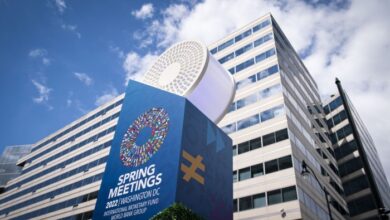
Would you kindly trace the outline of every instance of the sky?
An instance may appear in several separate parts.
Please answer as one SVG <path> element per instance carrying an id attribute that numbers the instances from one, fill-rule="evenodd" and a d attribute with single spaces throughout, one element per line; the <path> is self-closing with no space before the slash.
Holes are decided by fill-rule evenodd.
<path id="1" fill-rule="evenodd" d="M 390 0 L 357 1 L 287 0 L 270 1 L 266 0 L 220 0 L 142 1 L 132 0 L 102 1 L 44 0 L 38 1 L 0 0 L 0 99 L 1 103 L 0 150 L 9 145 L 34 143 L 52 133 L 123 92 L 129 79 L 140 79 L 149 66 L 167 47 L 179 41 L 195 39 L 209 44 L 267 13 L 271 12 L 317 82 L 322 96 L 327 97 L 336 91 L 334 83 L 335 76 L 339 78 L 375 141 L 380 158 L 389 179 L 390 175 L 390 139 L 386 138 L 390 131 L 390 118 L 388 114 L 390 105 Z"/>

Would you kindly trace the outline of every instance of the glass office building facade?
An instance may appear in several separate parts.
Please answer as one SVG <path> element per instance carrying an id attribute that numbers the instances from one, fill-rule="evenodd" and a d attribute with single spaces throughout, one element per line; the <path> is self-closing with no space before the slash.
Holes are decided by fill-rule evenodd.
<path id="1" fill-rule="evenodd" d="M 29 153 L 30 153 L 32 146 L 30 145 L 17 145 L 13 146 L 7 146 L 0 157 L 0 192 L 3 191 L 8 181 L 20 175 L 21 171 L 20 167 L 16 166 L 16 162 L 21 158 Z"/>
<path id="2" fill-rule="evenodd" d="M 215 58 L 234 76 L 236 83 L 236 94 L 228 113 L 218 124 L 233 140 L 233 168 L 232 173 L 233 189 L 234 219 L 329 219 L 325 194 L 312 175 L 306 179 L 301 176 L 301 162 L 304 160 L 330 194 L 331 210 L 334 219 L 345 219 L 349 212 L 347 204 L 343 197 L 345 189 L 339 176 L 335 154 L 326 120 L 316 83 L 271 15 L 267 14 L 208 46 Z M 32 152 L 18 161 L 18 165 L 22 167 L 22 175 L 10 181 L 6 186 L 6 191 L 0 195 L 0 219 L 27 219 L 31 218 L 48 219 L 89 219 L 92 215 L 114 132 L 124 95 L 121 95 L 34 144 Z"/>
<path id="3" fill-rule="evenodd" d="M 331 137 L 332 143 L 335 149 L 335 153 L 339 169 L 340 176 L 343 183 L 345 198 L 350 212 L 350 216 L 355 219 L 380 219 L 378 216 L 381 208 L 390 209 L 390 188 L 376 150 L 374 142 L 350 100 L 346 92 L 342 89 L 340 81 L 337 81 L 339 92 L 326 101 L 324 108 L 328 126 L 331 130 Z"/>

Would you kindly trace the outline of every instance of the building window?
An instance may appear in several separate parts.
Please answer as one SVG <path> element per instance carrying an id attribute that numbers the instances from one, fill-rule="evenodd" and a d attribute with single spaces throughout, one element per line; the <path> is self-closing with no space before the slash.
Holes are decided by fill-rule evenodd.
<path id="1" fill-rule="evenodd" d="M 251 174 L 250 167 L 242 169 L 239 170 L 239 181 L 241 181 L 251 178 Z"/>
<path id="2" fill-rule="evenodd" d="M 253 208 L 252 203 L 252 196 L 248 196 L 246 197 L 240 198 L 239 201 L 239 208 L 240 206 L 239 210 L 241 211 L 244 211 L 250 209 L 251 209 Z"/>
<path id="3" fill-rule="evenodd" d="M 289 155 L 278 159 L 279 167 L 280 170 L 285 169 L 292 167 L 292 162 L 291 155 Z"/>
<path id="4" fill-rule="evenodd" d="M 233 202 L 233 212 L 237 212 L 238 210 L 238 208 L 237 199 L 234 199 Z"/>
<path id="5" fill-rule="evenodd" d="M 263 163 L 257 165 L 251 166 L 251 177 L 253 178 L 259 176 L 264 175 L 264 172 Z"/>
<path id="6" fill-rule="evenodd" d="M 249 151 L 250 150 L 250 146 L 249 142 L 245 142 L 238 144 L 238 154 L 241 154 Z"/>
<path id="7" fill-rule="evenodd" d="M 278 171 L 278 164 L 277 159 L 273 160 L 272 160 L 265 163 L 265 168 L 266 174 L 272 173 Z"/>
<path id="8" fill-rule="evenodd" d="M 283 201 L 284 202 L 295 200 L 297 199 L 297 196 L 295 186 L 291 186 L 291 187 L 284 188 L 282 189 Z"/>
<path id="9" fill-rule="evenodd" d="M 261 194 L 254 195 L 253 198 L 253 206 L 254 208 L 258 208 L 266 206 L 266 202 L 265 193 L 259 193 Z"/>
<path id="10" fill-rule="evenodd" d="M 274 190 L 267 193 L 268 201 L 268 205 L 270 205 L 277 204 L 282 202 L 282 196 L 281 191 L 279 188 L 278 190 Z"/>
<path id="11" fill-rule="evenodd" d="M 237 182 L 238 181 L 237 176 L 237 171 L 233 171 L 233 182 Z"/>
<path id="12" fill-rule="evenodd" d="M 249 141 L 250 143 L 250 150 L 254 150 L 260 148 L 261 148 L 261 137 L 257 138 L 256 138 Z"/>

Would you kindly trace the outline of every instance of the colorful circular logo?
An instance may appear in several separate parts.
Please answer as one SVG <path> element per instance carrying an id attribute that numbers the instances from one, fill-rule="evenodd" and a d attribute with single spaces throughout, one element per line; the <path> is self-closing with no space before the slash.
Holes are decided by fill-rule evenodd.
<path id="1" fill-rule="evenodd" d="M 146 162 L 158 151 L 166 136 L 168 131 L 169 122 L 169 118 L 167 112 L 162 108 L 152 108 L 138 117 L 129 127 L 124 136 L 120 148 L 120 158 L 125 166 L 138 166 Z M 148 140 L 143 144 L 137 145 L 137 139 L 144 128 L 151 128 L 151 134 Z"/>

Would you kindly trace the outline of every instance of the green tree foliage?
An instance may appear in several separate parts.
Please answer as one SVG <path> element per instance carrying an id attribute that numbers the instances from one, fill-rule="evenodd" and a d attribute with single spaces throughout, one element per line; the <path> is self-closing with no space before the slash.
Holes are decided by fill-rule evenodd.
<path id="1" fill-rule="evenodd" d="M 190 209 L 179 203 L 174 203 L 169 207 L 160 212 L 151 218 L 150 220 L 203 220 L 203 218 L 202 218 L 190 210 Z"/>

